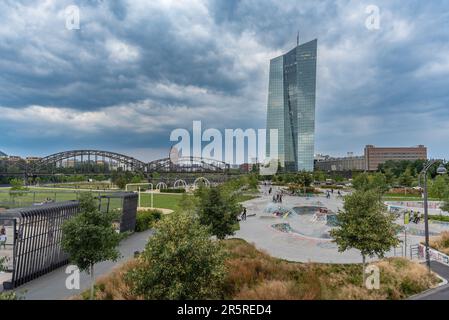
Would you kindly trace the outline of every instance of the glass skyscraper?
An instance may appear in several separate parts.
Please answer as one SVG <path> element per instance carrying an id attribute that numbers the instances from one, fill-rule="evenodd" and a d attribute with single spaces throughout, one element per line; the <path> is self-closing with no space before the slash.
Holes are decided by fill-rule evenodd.
<path id="1" fill-rule="evenodd" d="M 267 157 L 273 156 L 270 150 L 270 129 L 278 129 L 278 154 L 280 163 L 284 170 L 289 172 L 296 171 L 313 171 L 314 165 L 315 106 L 316 92 L 316 74 L 317 40 L 315 40 L 299 45 L 287 53 L 270 61 L 269 89 L 267 119 Z"/>

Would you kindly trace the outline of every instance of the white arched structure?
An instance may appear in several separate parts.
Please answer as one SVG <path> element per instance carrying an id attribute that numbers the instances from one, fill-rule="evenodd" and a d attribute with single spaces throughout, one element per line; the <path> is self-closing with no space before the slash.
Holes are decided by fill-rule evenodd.
<path id="1" fill-rule="evenodd" d="M 176 180 L 174 183 L 174 188 L 176 189 L 181 187 L 181 184 L 185 190 L 186 189 L 187 189 L 188 186 L 185 180 L 179 179 L 180 180 Z"/>
<path id="2" fill-rule="evenodd" d="M 168 189 L 168 188 L 167 184 L 163 182 L 159 182 L 156 186 L 156 189 L 160 191 L 162 189 Z"/>
<path id="3" fill-rule="evenodd" d="M 207 178 L 203 177 L 200 177 L 196 179 L 195 180 L 193 184 L 193 187 L 196 188 L 198 187 L 198 183 L 202 182 L 203 183 L 205 187 L 210 187 L 211 183 L 210 182 Z"/>

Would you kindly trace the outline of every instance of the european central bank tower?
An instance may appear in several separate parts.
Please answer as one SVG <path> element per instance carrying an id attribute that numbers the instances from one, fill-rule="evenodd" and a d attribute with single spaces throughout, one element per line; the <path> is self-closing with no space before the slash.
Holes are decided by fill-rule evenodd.
<path id="1" fill-rule="evenodd" d="M 289 52 L 270 61 L 269 86 L 267 118 L 267 157 L 273 157 L 270 146 L 270 129 L 278 129 L 278 155 L 280 164 L 284 171 L 290 172 L 301 171 L 313 171 L 314 165 L 315 110 L 316 90 L 317 39 L 297 46 Z"/>

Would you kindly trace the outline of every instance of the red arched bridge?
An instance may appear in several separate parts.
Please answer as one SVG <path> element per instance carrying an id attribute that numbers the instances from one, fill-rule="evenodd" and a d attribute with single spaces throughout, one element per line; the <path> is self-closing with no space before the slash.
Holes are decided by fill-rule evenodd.
<path id="1" fill-rule="evenodd" d="M 221 173 L 225 174 L 229 172 L 229 165 L 224 162 L 212 159 L 191 157 L 180 157 L 173 161 L 169 158 L 161 159 L 146 163 L 133 157 L 114 152 L 95 150 L 73 150 L 56 153 L 33 161 L 18 160 L 14 161 L 9 160 L 7 166 L 13 166 L 16 170 L 7 170 L 2 174 L 11 173 L 23 173 L 27 175 L 76 173 L 79 174 L 100 174 L 119 170 L 144 173 L 148 174 L 156 172 L 161 173 Z"/>

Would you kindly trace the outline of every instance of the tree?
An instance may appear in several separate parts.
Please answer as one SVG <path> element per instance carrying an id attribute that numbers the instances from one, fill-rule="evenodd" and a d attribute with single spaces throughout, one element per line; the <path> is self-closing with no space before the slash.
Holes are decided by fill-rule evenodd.
<path id="1" fill-rule="evenodd" d="M 190 214 L 192 214 L 196 212 L 198 204 L 198 201 L 196 196 L 192 196 L 185 193 L 184 194 L 183 192 L 182 197 L 177 206 L 180 210 Z"/>
<path id="2" fill-rule="evenodd" d="M 119 258 L 120 254 L 116 247 L 117 247 L 121 239 L 121 235 L 117 233 L 112 224 L 116 217 L 115 213 L 103 213 L 99 211 L 94 198 L 91 193 L 82 193 L 80 196 L 80 211 L 78 214 L 64 222 L 62 229 L 62 249 L 69 254 L 70 260 L 73 263 L 82 271 L 86 271 L 91 277 L 91 287 L 90 296 L 93 300 L 94 288 L 94 265 L 100 262 L 110 260 L 116 261 Z"/>
<path id="3" fill-rule="evenodd" d="M 217 187 L 213 188 L 207 189 L 204 188 L 202 193 L 199 196 L 199 206 L 198 211 L 200 223 L 210 228 L 211 234 L 216 236 L 219 239 L 223 239 L 228 235 L 234 235 L 234 227 L 237 222 L 237 216 L 241 211 L 241 207 L 236 200 L 235 195 L 228 195 L 223 192 Z"/>
<path id="4" fill-rule="evenodd" d="M 369 175 L 366 173 L 363 173 L 359 174 L 353 179 L 352 184 L 354 189 L 358 191 L 365 191 L 369 189 Z"/>
<path id="5" fill-rule="evenodd" d="M 385 208 L 376 191 L 357 191 L 350 195 L 345 197 L 344 209 L 338 213 L 338 227 L 330 231 L 331 235 L 338 246 L 340 252 L 353 248 L 360 250 L 362 256 L 363 268 L 363 284 L 365 281 L 365 272 L 366 256 L 372 257 L 375 255 L 381 258 L 393 247 L 397 246 L 399 242 L 397 235 L 399 226 L 394 223 L 395 217 L 386 212 Z"/>
<path id="6" fill-rule="evenodd" d="M 430 197 L 436 198 L 440 200 L 447 199 L 449 198 L 449 185 L 447 176 L 438 175 L 430 184 L 429 189 L 429 193 Z"/>
<path id="7" fill-rule="evenodd" d="M 413 183 L 414 179 L 413 175 L 412 174 L 412 170 L 409 168 L 407 168 L 399 177 L 398 181 L 401 186 L 406 187 L 411 187 Z"/>
<path id="8" fill-rule="evenodd" d="M 381 194 L 383 194 L 389 190 L 389 186 L 387 184 L 387 180 L 386 176 L 382 173 L 379 172 L 369 176 L 369 188 L 372 189 L 376 190 Z"/>
<path id="9" fill-rule="evenodd" d="M 376 191 L 380 196 L 389 190 L 386 177 L 383 173 L 378 172 L 378 173 L 371 174 L 363 173 L 358 175 L 353 181 L 353 187 L 358 191 L 367 191 L 371 190 Z"/>
<path id="10" fill-rule="evenodd" d="M 313 181 L 313 175 L 307 172 L 300 172 L 296 174 L 295 179 L 294 179 L 296 183 L 300 184 L 301 186 L 305 188 L 310 187 L 310 186 Z"/>
<path id="11" fill-rule="evenodd" d="M 211 239 L 208 228 L 200 224 L 196 216 L 186 213 L 174 213 L 164 218 L 156 224 L 156 234 L 150 238 L 143 253 L 139 258 L 141 263 L 127 274 L 125 279 L 130 285 L 132 292 L 145 298 L 159 300 L 165 299 L 180 300 L 211 299 L 221 298 L 221 290 L 225 274 L 224 253 L 220 243 Z"/>
<path id="12" fill-rule="evenodd" d="M 10 182 L 11 187 L 9 191 L 10 197 L 14 199 L 15 199 L 15 197 L 23 196 L 25 193 L 25 192 L 29 190 L 28 188 L 24 186 L 24 184 L 23 180 L 14 178 L 15 179 L 11 179 Z"/>

